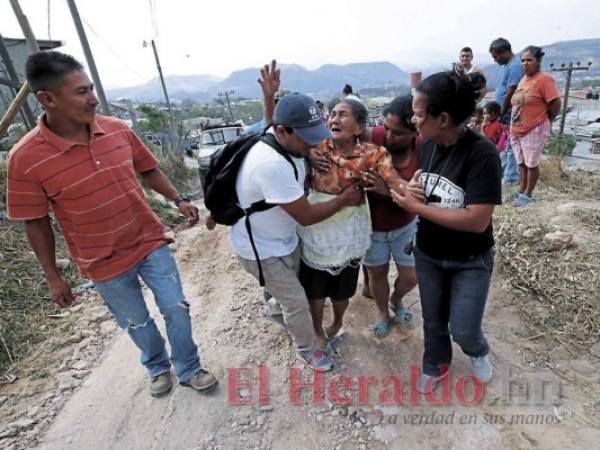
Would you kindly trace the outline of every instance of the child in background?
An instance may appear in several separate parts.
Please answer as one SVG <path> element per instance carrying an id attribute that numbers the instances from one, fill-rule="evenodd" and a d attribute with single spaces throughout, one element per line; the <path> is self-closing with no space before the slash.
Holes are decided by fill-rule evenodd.
<path id="1" fill-rule="evenodd" d="M 501 107 L 496 101 L 490 101 L 483 107 L 483 134 L 495 144 L 499 152 L 502 152 L 506 146 L 508 135 L 508 129 L 501 123 L 500 118 Z"/>
<path id="2" fill-rule="evenodd" d="M 477 133 L 482 135 L 483 133 L 482 127 L 483 125 L 483 109 L 481 108 L 476 108 L 471 117 L 470 123 L 469 123 L 468 127 L 473 131 Z"/>

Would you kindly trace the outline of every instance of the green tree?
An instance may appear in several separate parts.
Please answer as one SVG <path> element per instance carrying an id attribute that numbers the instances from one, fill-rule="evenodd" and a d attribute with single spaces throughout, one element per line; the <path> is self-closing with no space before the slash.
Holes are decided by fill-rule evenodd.
<path id="1" fill-rule="evenodd" d="M 154 107 L 146 104 L 142 104 L 137 107 L 137 109 L 144 114 L 146 120 L 140 120 L 138 126 L 141 132 L 145 132 L 162 133 L 164 129 L 168 119 L 168 115 L 164 112 L 160 111 Z"/>

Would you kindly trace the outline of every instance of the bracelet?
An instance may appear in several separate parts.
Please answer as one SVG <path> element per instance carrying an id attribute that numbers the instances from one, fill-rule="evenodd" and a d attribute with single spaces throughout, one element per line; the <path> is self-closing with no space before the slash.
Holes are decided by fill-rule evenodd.
<path id="1" fill-rule="evenodd" d="M 176 206 L 179 207 L 180 203 L 185 202 L 189 203 L 190 202 L 190 198 L 185 195 L 182 195 L 180 194 L 173 200 Z"/>

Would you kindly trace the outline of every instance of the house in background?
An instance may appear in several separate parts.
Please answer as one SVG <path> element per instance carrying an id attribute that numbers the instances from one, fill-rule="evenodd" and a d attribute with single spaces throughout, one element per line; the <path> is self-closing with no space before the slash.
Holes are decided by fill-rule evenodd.
<path id="1" fill-rule="evenodd" d="M 25 80 L 25 63 L 29 53 L 27 47 L 25 39 L 11 38 L 2 38 L 6 49 L 9 55 L 18 77 L 21 82 Z M 0 83 L 0 117 L 2 117 L 16 94 L 14 90 Z M 38 45 L 42 51 L 54 49 L 63 46 L 64 42 L 56 40 L 38 40 Z M 0 56 L 0 78 L 7 79 L 9 78 L 6 68 L 6 63 Z M 30 95 L 29 103 L 36 117 L 40 111 L 40 106 L 34 98 Z M 20 121 L 23 119 L 19 113 L 15 120 Z"/>

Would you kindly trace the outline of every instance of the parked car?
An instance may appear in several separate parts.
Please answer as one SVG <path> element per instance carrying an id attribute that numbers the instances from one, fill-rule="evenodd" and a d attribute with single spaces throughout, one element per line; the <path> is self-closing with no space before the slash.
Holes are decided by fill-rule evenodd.
<path id="1" fill-rule="evenodd" d="M 209 168 L 212 155 L 229 143 L 233 141 L 243 134 L 243 126 L 225 126 L 205 130 L 200 133 L 198 139 L 198 146 L 197 159 L 199 167 L 199 175 L 201 184 L 204 185 L 204 180 Z"/>
<path id="2" fill-rule="evenodd" d="M 145 139 L 152 144 L 156 145 L 156 146 L 160 147 L 162 146 L 162 142 L 161 139 L 154 134 L 150 133 L 146 133 L 144 136 Z"/>

